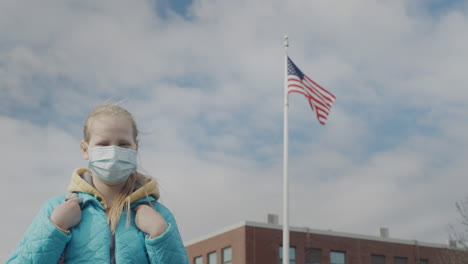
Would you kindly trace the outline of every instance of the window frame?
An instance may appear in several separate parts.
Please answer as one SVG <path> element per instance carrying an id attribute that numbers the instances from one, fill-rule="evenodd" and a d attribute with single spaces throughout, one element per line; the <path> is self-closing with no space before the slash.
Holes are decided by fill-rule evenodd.
<path id="1" fill-rule="evenodd" d="M 401 263 L 399 262 L 401 261 L 396 262 L 398 261 L 396 260 L 404 260 L 404 264 L 408 264 L 408 257 L 394 256 L 393 259 L 393 264 Z"/>
<path id="2" fill-rule="evenodd" d="M 305 264 L 321 264 L 322 262 L 322 256 L 323 250 L 320 248 L 306 248 L 305 257 Z M 313 251 L 319 252 L 319 262 L 311 262 L 315 260 L 309 259 L 308 260 L 309 255 L 311 258 L 313 255 Z"/>
<path id="3" fill-rule="evenodd" d="M 207 255 L 207 263 L 210 264 L 218 264 L 218 262 L 217 251 L 211 251 L 213 252 L 209 252 Z M 215 256 L 215 263 L 212 263 L 211 260 L 210 256 L 214 256 L 213 255 Z"/>
<path id="4" fill-rule="evenodd" d="M 374 258 L 383 258 L 383 264 L 387 263 L 386 262 L 386 255 L 378 254 L 371 254 L 371 264 L 377 264 L 373 262 Z"/>
<path id="5" fill-rule="evenodd" d="M 200 264 L 203 264 L 203 256 L 201 255 L 199 256 L 197 256 L 193 258 L 193 262 L 194 264 L 198 264 L 197 261 L 198 259 L 202 261 L 201 262 Z"/>
<path id="6" fill-rule="evenodd" d="M 330 264 L 346 264 L 346 251 L 338 250 L 330 250 L 329 255 L 330 256 Z M 332 261 L 331 258 L 332 253 L 342 253 L 344 258 L 342 259 L 344 259 L 344 263 L 335 263 L 331 262 Z"/>
<path id="7" fill-rule="evenodd" d="M 289 259 L 288 263 L 291 264 L 296 264 L 297 259 L 296 256 L 297 255 L 296 248 L 295 246 L 290 246 L 289 249 Z M 282 254 L 283 250 L 283 246 L 281 245 L 278 247 L 279 251 L 279 255 L 278 253 L 279 259 L 279 263 L 282 264 L 283 257 Z M 293 254 L 291 254 L 291 250 L 293 250 Z M 293 257 L 295 258 L 292 258 Z"/>
<path id="8" fill-rule="evenodd" d="M 221 251 L 221 264 L 232 264 L 232 257 L 233 257 L 232 253 L 233 249 L 232 251 L 232 246 L 227 246 L 229 247 L 222 248 Z M 229 249 L 230 251 L 230 259 L 226 260 L 225 257 L 225 251 Z"/>

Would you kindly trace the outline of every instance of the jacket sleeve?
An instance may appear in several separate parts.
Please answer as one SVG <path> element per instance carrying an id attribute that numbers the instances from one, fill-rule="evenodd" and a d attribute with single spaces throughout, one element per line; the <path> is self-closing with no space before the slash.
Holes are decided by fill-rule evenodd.
<path id="1" fill-rule="evenodd" d="M 156 238 L 150 239 L 148 235 L 146 237 L 146 247 L 150 263 L 154 264 L 158 263 L 185 264 L 189 264 L 189 262 L 186 251 L 181 239 L 175 219 L 171 212 L 165 207 L 159 203 L 155 203 L 154 206 L 157 211 L 163 216 L 168 224 L 168 227 L 165 233 Z"/>
<path id="2" fill-rule="evenodd" d="M 49 218 L 54 208 L 63 201 L 63 198 L 58 197 L 49 200 L 41 209 L 31 224 L 11 257 L 6 263 L 9 264 L 24 264 L 26 263 L 43 264 L 57 263 L 64 249 L 67 242 L 70 241 L 71 234 L 66 234 L 55 227 Z"/>

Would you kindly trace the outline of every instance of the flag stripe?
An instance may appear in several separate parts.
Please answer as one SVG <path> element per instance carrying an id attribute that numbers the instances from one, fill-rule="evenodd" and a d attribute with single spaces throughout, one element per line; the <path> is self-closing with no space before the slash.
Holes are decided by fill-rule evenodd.
<path id="1" fill-rule="evenodd" d="M 332 98 L 331 100 L 333 101 L 337 98 L 335 96 L 326 90 L 321 86 L 315 82 L 307 76 L 304 76 L 307 80 L 311 82 L 316 86 L 325 94 Z"/>
<path id="2" fill-rule="evenodd" d="M 294 83 L 294 84 L 289 85 L 292 87 L 296 87 L 304 91 L 304 92 L 307 97 L 311 97 L 315 99 L 315 101 L 318 101 L 327 106 L 327 108 L 330 108 L 332 103 L 324 98 L 314 90 L 307 86 Z"/>
<path id="3" fill-rule="evenodd" d="M 308 95 L 301 90 L 289 90 L 290 93 L 293 92 L 299 93 L 304 95 L 304 96 L 308 97 L 308 99 L 314 103 L 314 102 L 322 107 L 316 106 L 316 107 L 321 109 L 321 111 L 326 112 L 324 113 L 329 114 L 330 109 L 325 105 L 322 102 L 318 101 L 314 98 Z"/>
<path id="4" fill-rule="evenodd" d="M 301 91 L 297 91 L 297 90 L 295 91 L 289 91 L 292 92 L 297 92 L 302 94 L 308 98 L 314 105 L 314 106 L 319 108 L 324 112 L 329 113 L 330 109 L 324 105 L 323 104 L 322 102 L 318 101 L 313 97 L 308 96 L 308 95 Z"/>
<path id="5" fill-rule="evenodd" d="M 297 80 L 293 80 L 295 79 L 293 78 L 290 79 L 300 83 L 298 84 L 302 86 L 302 87 L 310 92 L 309 95 L 309 96 L 313 96 L 317 98 L 317 100 L 320 100 L 330 108 L 331 108 L 333 101 L 329 100 L 326 100 L 329 98 L 324 98 L 320 92 L 316 89 L 308 82 L 301 82 Z"/>
<path id="6" fill-rule="evenodd" d="M 307 80 L 303 81 L 304 85 L 312 90 L 318 97 L 325 102 L 329 103 L 330 107 L 333 102 L 333 100 L 332 100 L 323 93 L 312 84 L 306 79 Z"/>

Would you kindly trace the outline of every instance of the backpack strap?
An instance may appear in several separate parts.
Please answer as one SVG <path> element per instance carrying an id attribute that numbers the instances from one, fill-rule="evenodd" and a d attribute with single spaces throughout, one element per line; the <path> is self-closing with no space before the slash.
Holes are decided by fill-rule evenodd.
<path id="1" fill-rule="evenodd" d="M 78 194 L 73 192 L 66 193 L 64 201 L 67 201 L 74 198 L 78 197 Z M 57 263 L 58 264 L 64 264 L 65 262 L 65 253 L 68 244 L 66 244 L 64 249 Z"/>
<path id="2" fill-rule="evenodd" d="M 67 193 L 65 197 L 65 201 L 67 201 L 71 199 L 79 197 L 78 196 L 78 194 L 74 192 L 71 192 Z"/>

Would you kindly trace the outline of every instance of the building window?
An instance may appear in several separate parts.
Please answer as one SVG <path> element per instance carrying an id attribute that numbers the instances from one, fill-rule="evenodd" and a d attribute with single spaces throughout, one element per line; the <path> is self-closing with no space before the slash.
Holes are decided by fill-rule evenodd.
<path id="1" fill-rule="evenodd" d="M 330 254 L 330 264 L 345 264 L 345 252 L 333 251 L 331 251 Z"/>
<path id="2" fill-rule="evenodd" d="M 371 255 L 371 264 L 385 264 L 385 256 L 381 255 Z"/>
<path id="3" fill-rule="evenodd" d="M 392 263 L 397 264 L 407 264 L 407 262 L 408 262 L 406 257 L 394 257 L 394 262 Z"/>
<path id="4" fill-rule="evenodd" d="M 428 264 L 429 263 L 427 259 L 421 259 L 416 263 L 421 264 Z"/>
<path id="5" fill-rule="evenodd" d="M 203 257 L 201 256 L 197 257 L 195 257 L 194 260 L 194 264 L 203 264 Z"/>
<path id="6" fill-rule="evenodd" d="M 227 247 L 222 250 L 222 264 L 232 264 L 232 249 L 231 247 Z"/>
<path id="7" fill-rule="evenodd" d="M 296 251 L 295 247 L 290 247 L 289 250 L 289 264 L 296 264 Z M 283 247 L 281 246 L 280 245 L 279 250 L 280 261 L 279 263 L 281 264 L 283 260 Z"/>
<path id="8" fill-rule="evenodd" d="M 308 248 L 310 249 L 306 249 L 306 259 L 305 263 L 308 264 L 321 264 L 322 256 L 322 250 L 320 249 L 312 248 Z"/>
<path id="9" fill-rule="evenodd" d="M 217 254 L 216 252 L 212 252 L 208 254 L 208 264 L 217 264 Z"/>

